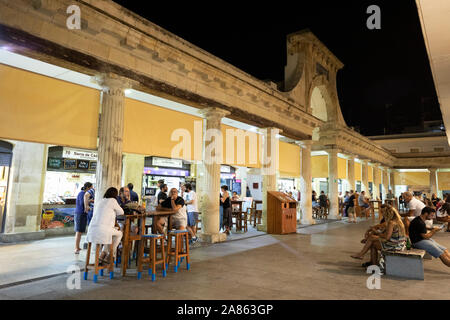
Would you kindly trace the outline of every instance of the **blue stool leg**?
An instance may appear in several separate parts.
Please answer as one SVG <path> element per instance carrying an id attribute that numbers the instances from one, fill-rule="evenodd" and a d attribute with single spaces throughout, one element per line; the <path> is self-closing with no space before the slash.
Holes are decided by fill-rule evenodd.
<path id="1" fill-rule="evenodd" d="M 110 274 L 110 279 L 113 279 L 114 275 L 114 272 L 111 271 Z"/>
<path id="2" fill-rule="evenodd" d="M 94 275 L 93 280 L 94 283 L 97 283 L 98 281 L 98 275 Z"/>
<path id="3" fill-rule="evenodd" d="M 165 268 L 162 272 L 163 279 L 164 278 L 165 278 L 167 274 Z"/>
<path id="4" fill-rule="evenodd" d="M 142 273 L 140 272 L 138 272 L 137 275 L 138 280 L 140 280 L 142 275 Z"/>
<path id="5" fill-rule="evenodd" d="M 148 270 L 148 275 L 151 275 L 152 274 L 152 270 L 150 267 Z"/>
<path id="6" fill-rule="evenodd" d="M 87 280 L 88 278 L 88 273 L 86 270 L 84 273 L 84 280 Z"/>
<path id="7" fill-rule="evenodd" d="M 187 270 L 190 270 L 190 263 L 187 263 Z"/>
<path id="8" fill-rule="evenodd" d="M 101 269 L 100 272 L 100 276 L 103 276 L 104 274 L 103 269 Z"/>
<path id="9" fill-rule="evenodd" d="M 152 273 L 152 281 L 153 283 L 156 279 L 156 274 L 154 273 Z"/>

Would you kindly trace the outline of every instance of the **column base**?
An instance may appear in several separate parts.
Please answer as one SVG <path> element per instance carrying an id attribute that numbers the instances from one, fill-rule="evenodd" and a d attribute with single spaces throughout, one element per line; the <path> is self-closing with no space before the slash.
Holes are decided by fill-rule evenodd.
<path id="1" fill-rule="evenodd" d="M 267 232 L 267 225 L 260 224 L 258 225 L 257 226 L 257 231 Z"/>
<path id="2" fill-rule="evenodd" d="M 199 235 L 202 240 L 203 241 L 209 243 L 215 243 L 222 242 L 226 241 L 227 237 L 228 236 L 224 233 L 203 233 Z"/>
<path id="3" fill-rule="evenodd" d="M 302 225 L 312 225 L 316 224 L 315 220 L 311 218 L 304 218 L 306 219 L 302 219 L 301 222 Z"/>

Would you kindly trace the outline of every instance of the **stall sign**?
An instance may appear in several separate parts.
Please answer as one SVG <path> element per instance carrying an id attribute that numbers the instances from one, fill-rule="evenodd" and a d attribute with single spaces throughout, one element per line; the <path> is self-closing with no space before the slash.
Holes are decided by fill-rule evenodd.
<path id="1" fill-rule="evenodd" d="M 80 169 L 86 169 L 86 171 L 89 167 L 89 161 L 85 160 L 78 160 L 77 163 L 77 168 Z"/>
<path id="2" fill-rule="evenodd" d="M 61 168 L 62 164 L 62 159 L 58 158 L 48 158 L 48 168 L 59 169 Z"/>
<path id="3" fill-rule="evenodd" d="M 155 166 L 167 167 L 182 168 L 183 166 L 183 161 L 179 159 L 173 159 L 165 158 L 153 157 L 152 160 L 152 165 Z"/>
<path id="4" fill-rule="evenodd" d="M 63 158 L 68 158 L 86 160 L 97 160 L 97 152 L 93 151 L 86 150 L 82 150 L 64 147 L 63 149 L 63 153 L 62 154 Z"/>
<path id="5" fill-rule="evenodd" d="M 231 171 L 231 167 L 226 165 L 221 165 L 221 170 L 220 172 L 226 173 L 230 173 Z"/>
<path id="6" fill-rule="evenodd" d="M 65 159 L 64 162 L 64 169 L 76 169 L 77 167 L 77 161 L 74 159 Z"/>
<path id="7" fill-rule="evenodd" d="M 89 170 L 96 170 L 97 164 L 97 162 L 95 161 L 90 161 L 89 168 Z"/>

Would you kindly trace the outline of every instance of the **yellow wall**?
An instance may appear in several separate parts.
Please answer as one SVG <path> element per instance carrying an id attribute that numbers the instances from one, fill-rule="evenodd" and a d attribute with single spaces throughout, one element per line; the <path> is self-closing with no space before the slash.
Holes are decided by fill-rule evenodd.
<path id="1" fill-rule="evenodd" d="M 368 172 L 368 182 L 372 182 L 374 181 L 373 178 L 373 167 L 371 166 L 367 166 Z"/>
<path id="2" fill-rule="evenodd" d="M 343 158 L 339 158 L 338 156 L 338 178 L 341 179 L 347 179 L 347 160 Z"/>
<path id="3" fill-rule="evenodd" d="M 202 132 L 202 119 L 191 115 L 167 109 L 132 99 L 126 98 L 125 103 L 124 126 L 123 152 L 171 158 L 173 148 L 181 142 L 181 139 L 177 141 L 171 141 L 171 137 L 173 132 L 178 129 L 186 129 L 190 136 L 190 140 L 186 139 L 191 146 L 191 154 L 182 155 L 173 158 L 179 158 L 187 160 L 201 160 Z M 195 121 L 197 121 L 197 126 L 199 129 L 197 141 L 199 145 L 199 152 L 194 155 L 194 129 Z"/>
<path id="4" fill-rule="evenodd" d="M 300 177 L 300 147 L 296 145 L 280 141 L 279 144 L 279 168 L 280 176 L 285 177 Z"/>
<path id="5" fill-rule="evenodd" d="M 223 137 L 223 163 L 228 165 L 241 166 L 255 168 L 260 168 L 261 166 L 259 159 L 260 145 L 261 142 L 258 134 L 254 132 L 247 131 L 241 130 L 241 133 L 244 133 L 249 136 L 245 138 L 245 162 L 240 162 L 237 156 L 238 144 L 238 140 L 235 136 L 234 141 L 234 157 L 232 157 L 231 150 L 230 148 L 230 154 L 227 153 L 227 138 L 226 129 L 232 129 L 234 133 L 238 134 L 238 129 L 227 125 L 222 124 L 221 129 Z M 232 158 L 235 158 L 231 161 L 227 160 L 227 155 Z M 251 158 L 251 154 L 253 154 L 253 159 Z M 231 148 L 231 143 L 228 147 Z M 253 143 L 256 141 L 255 145 Z"/>
<path id="6" fill-rule="evenodd" d="M 361 170 L 361 163 L 359 163 L 355 161 L 354 165 L 355 169 L 355 179 L 356 181 L 360 181 L 362 180 L 361 175 L 362 175 Z"/>
<path id="7" fill-rule="evenodd" d="M 395 172 L 394 175 L 395 184 L 398 185 L 413 185 L 428 186 L 429 184 L 429 173 L 427 172 Z"/>
<path id="8" fill-rule="evenodd" d="M 439 172 L 437 173 L 438 177 L 438 189 L 441 190 L 450 190 L 450 172 Z"/>
<path id="9" fill-rule="evenodd" d="M 311 164 L 312 178 L 327 178 L 328 176 L 328 155 L 321 155 L 317 156 L 312 156 L 311 159 Z"/>
<path id="10" fill-rule="evenodd" d="M 0 134 L 1 138 L 91 149 L 97 149 L 98 118 L 100 103 L 100 91 L 59 80 L 0 64 Z"/>

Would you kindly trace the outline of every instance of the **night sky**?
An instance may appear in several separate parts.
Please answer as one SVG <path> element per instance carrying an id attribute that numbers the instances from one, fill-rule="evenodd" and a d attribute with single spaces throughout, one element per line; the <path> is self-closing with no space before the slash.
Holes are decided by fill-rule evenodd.
<path id="1" fill-rule="evenodd" d="M 374 135 L 400 133 L 407 127 L 420 126 L 423 120 L 440 120 L 441 116 L 415 2 L 411 0 L 369 1 L 329 1 L 328 6 L 326 1 L 296 1 L 294 7 L 290 2 L 272 1 L 270 6 L 264 2 L 254 2 L 253 7 L 243 4 L 247 1 L 205 2 L 184 1 L 179 3 L 148 1 L 149 7 L 142 6 L 143 1 L 117 0 L 116 2 L 156 24 L 262 80 L 283 81 L 286 61 L 286 34 L 308 28 L 344 63 L 344 68 L 339 71 L 337 81 L 340 104 L 347 125 L 352 126 L 365 135 Z M 369 30 L 366 26 L 367 6 L 377 4 L 381 9 L 381 30 Z"/>

